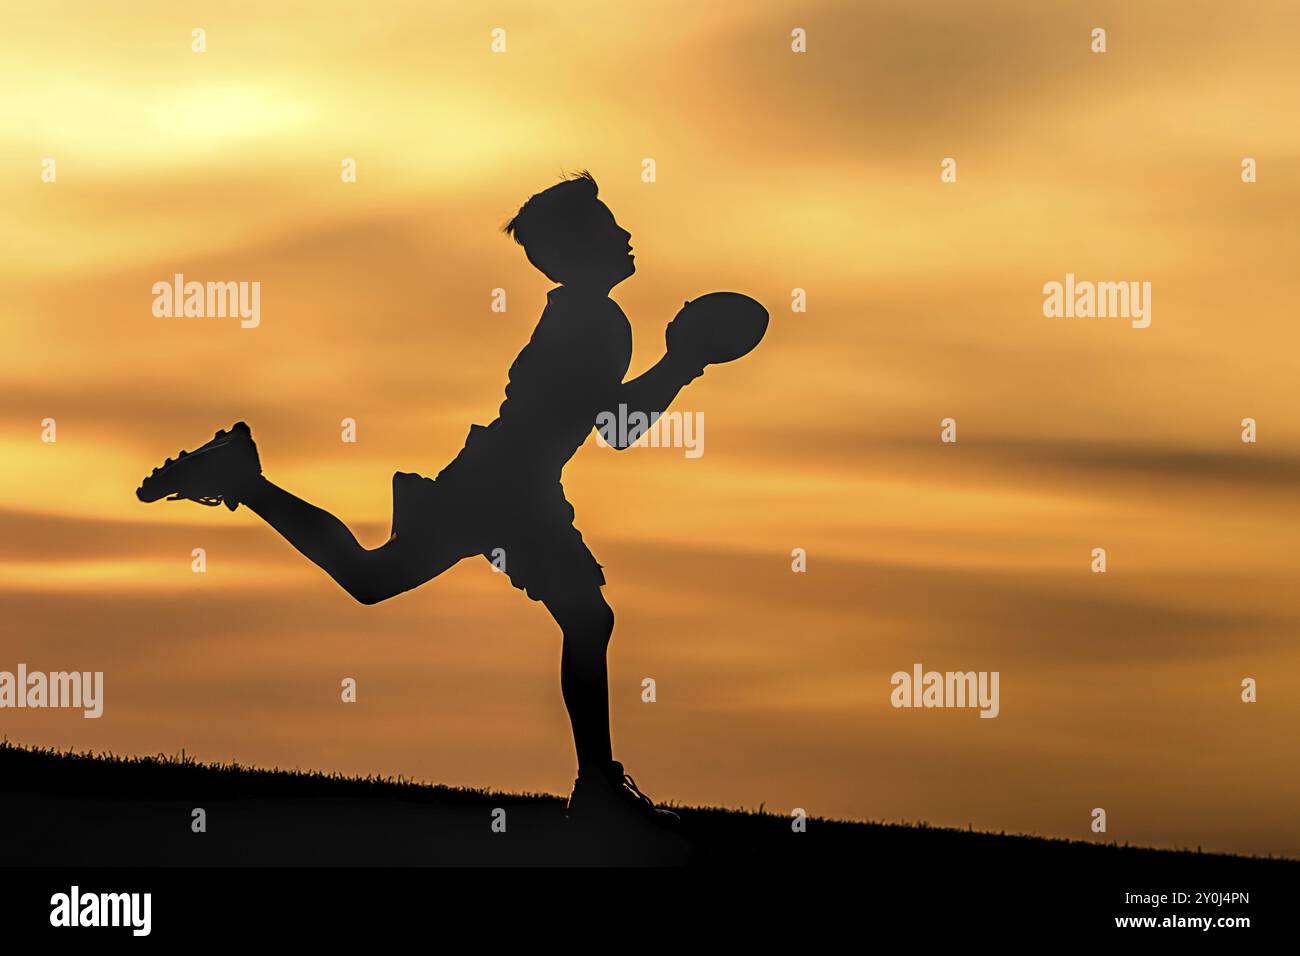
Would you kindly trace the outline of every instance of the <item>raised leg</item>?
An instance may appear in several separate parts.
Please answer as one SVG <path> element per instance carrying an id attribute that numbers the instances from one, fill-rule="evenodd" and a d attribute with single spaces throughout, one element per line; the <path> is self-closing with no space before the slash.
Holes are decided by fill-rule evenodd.
<path id="1" fill-rule="evenodd" d="M 459 555 L 441 554 L 431 542 L 394 539 L 376 549 L 364 549 L 346 526 L 332 514 L 297 497 L 259 475 L 239 488 L 238 499 L 277 531 L 296 549 L 323 570 L 360 603 L 371 605 L 416 587 L 441 573 L 459 560 Z"/>

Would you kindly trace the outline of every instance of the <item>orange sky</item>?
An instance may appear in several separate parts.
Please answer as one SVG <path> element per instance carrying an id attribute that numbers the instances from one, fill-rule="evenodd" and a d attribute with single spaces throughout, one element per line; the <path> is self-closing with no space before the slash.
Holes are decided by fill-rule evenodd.
<path id="1" fill-rule="evenodd" d="M 8 10 L 0 52 L 0 320 L 0 594 L 0 668 L 105 670 L 105 716 L 0 710 L 0 733 L 26 743 L 412 776 L 451 784 L 566 791 L 574 764 L 558 687 L 559 634 L 544 612 L 477 560 L 378 608 L 359 607 L 246 511 L 136 503 L 132 490 L 159 460 L 242 417 L 251 423 L 270 477 L 355 524 L 368 545 L 385 540 L 394 469 L 434 473 L 457 452 L 469 424 L 493 418 L 510 361 L 529 336 L 550 285 L 498 229 L 524 199 L 568 169 L 588 167 L 636 247 L 639 274 L 614 292 L 636 330 L 635 373 L 661 355 L 663 326 L 687 296 L 734 288 L 765 301 L 774 320 L 758 352 L 691 385 L 675 407 L 706 414 L 706 451 L 583 448 L 564 475 L 580 530 L 605 567 L 618 624 L 611 652 L 616 752 L 656 798 L 1087 837 L 1092 807 L 1107 808 L 1109 839 L 1300 855 L 1296 556 L 1299 539 L 1295 209 L 1300 198 L 1300 10 L 1293 5 L 880 3 L 438 4 L 132 4 L 129 16 L 86 2 Z M 889 675 L 918 661 L 940 670 L 999 670 L 1002 714 L 891 709 Z M 262 322 L 152 317 L 152 284 L 178 271 L 190 278 L 262 282 Z M 1153 283 L 1153 322 L 1043 318 L 1041 286 L 1065 276 Z M 359 704 L 337 702 L 342 677 L 359 679 Z M 1110 572 L 1089 573 L 1090 550 L 1108 548 Z M 939 444 L 940 419 L 958 420 L 958 444 Z M 1093 26 L 1108 29 L 1108 53 L 1088 51 Z M 1238 700 L 1244 676 L 1259 680 L 1258 704 Z M 1239 442 L 1245 416 L 1259 421 L 1259 444 Z M 790 53 L 791 28 L 808 30 L 808 53 Z M 341 418 L 358 420 L 358 443 L 339 441 Z M 944 156 L 958 159 L 958 182 L 938 181 Z M 1239 181 L 1244 156 L 1259 161 L 1258 183 Z M 807 574 L 790 572 L 793 547 L 808 550 Z M 340 182 L 342 158 L 356 158 L 359 182 Z M 208 573 L 190 572 L 193 547 L 207 549 Z M 790 313 L 793 288 L 807 289 L 808 313 Z M 507 53 L 489 51 L 492 28 L 507 29 Z M 657 679 L 658 702 L 640 702 L 645 676 Z M 57 444 L 39 440 L 45 417 L 57 419 Z M 191 52 L 192 28 L 207 30 L 207 53 Z M 489 311 L 496 287 L 507 289 L 508 312 Z M 40 181 L 42 159 L 57 160 L 57 182 Z M 657 182 L 640 181 L 644 157 L 657 160 Z"/>

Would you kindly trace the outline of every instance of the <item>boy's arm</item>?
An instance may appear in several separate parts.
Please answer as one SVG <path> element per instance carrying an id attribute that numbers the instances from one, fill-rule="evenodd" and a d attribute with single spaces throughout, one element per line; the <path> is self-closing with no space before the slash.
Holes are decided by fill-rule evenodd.
<path id="1" fill-rule="evenodd" d="M 618 450 L 622 450 L 635 442 L 668 407 L 681 389 L 704 373 L 703 366 L 684 358 L 675 356 L 670 351 L 656 364 L 636 378 L 619 385 L 616 391 L 615 405 L 625 405 L 629 418 L 633 413 L 640 412 L 645 416 L 646 426 L 628 429 L 625 442 L 608 441 Z"/>

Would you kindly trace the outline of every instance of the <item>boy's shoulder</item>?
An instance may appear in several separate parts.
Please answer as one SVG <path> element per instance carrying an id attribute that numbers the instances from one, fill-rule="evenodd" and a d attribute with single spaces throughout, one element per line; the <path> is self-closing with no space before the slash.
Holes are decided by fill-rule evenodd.
<path id="1" fill-rule="evenodd" d="M 629 321 L 619 305 L 606 295 L 560 286 L 548 292 L 546 308 L 535 332 L 543 337 L 570 340 L 577 338 L 598 341 L 618 342 L 630 336 L 631 328 Z"/>

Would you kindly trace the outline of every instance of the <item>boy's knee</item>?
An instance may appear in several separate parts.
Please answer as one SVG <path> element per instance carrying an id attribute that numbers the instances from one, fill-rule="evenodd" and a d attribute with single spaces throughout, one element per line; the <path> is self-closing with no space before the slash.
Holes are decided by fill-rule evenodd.
<path id="1" fill-rule="evenodd" d="M 377 604 L 384 600 L 388 595 L 382 593 L 372 582 L 362 577 L 346 578 L 339 582 L 349 595 L 359 603 L 368 606 Z"/>
<path id="2" fill-rule="evenodd" d="M 613 610 L 602 600 L 592 612 L 592 627 L 594 632 L 602 637 L 607 643 L 610 639 L 614 628 L 615 619 Z"/>
<path id="3" fill-rule="evenodd" d="M 614 626 L 614 612 L 603 601 L 598 604 L 582 609 L 577 616 L 575 622 L 576 636 L 593 642 L 608 643 L 611 637 Z"/>
<path id="4" fill-rule="evenodd" d="M 350 595 L 359 603 L 366 606 L 372 606 L 385 600 L 388 595 L 382 594 L 374 590 L 354 587 L 349 589 Z"/>
<path id="5" fill-rule="evenodd" d="M 355 560 L 347 562 L 330 573 L 349 595 L 362 605 L 375 605 L 396 593 L 385 585 L 380 575 L 376 574 L 372 563 L 363 556 Z"/>
<path id="6" fill-rule="evenodd" d="M 552 611 L 563 631 L 566 639 L 605 644 L 610 640 L 615 623 L 614 612 L 598 593 L 594 599 L 564 602 L 552 607 Z"/>

